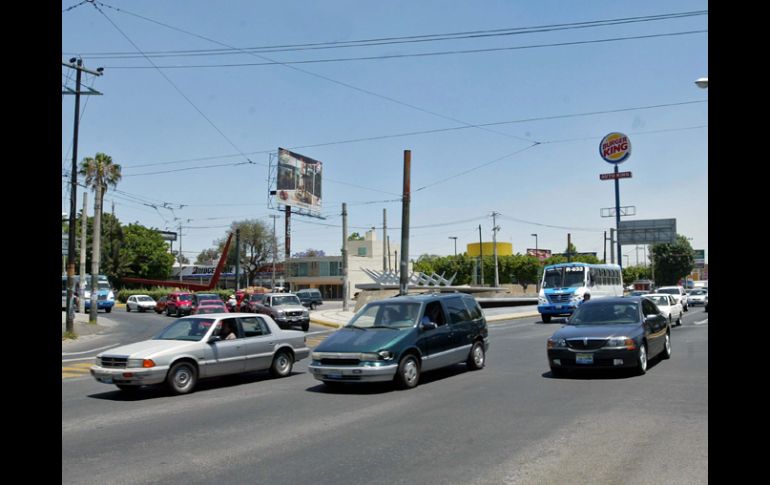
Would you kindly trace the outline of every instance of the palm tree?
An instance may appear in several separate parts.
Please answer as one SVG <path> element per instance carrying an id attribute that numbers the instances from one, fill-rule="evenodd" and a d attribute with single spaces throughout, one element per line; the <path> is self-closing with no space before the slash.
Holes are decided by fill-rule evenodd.
<path id="1" fill-rule="evenodd" d="M 91 287 L 90 322 L 96 324 L 97 316 L 97 303 L 98 297 L 97 292 L 98 288 L 97 277 L 99 273 L 101 222 L 102 205 L 104 194 L 109 186 L 115 187 L 121 178 L 121 166 L 112 162 L 112 157 L 100 152 L 93 158 L 87 157 L 82 160 L 80 167 L 79 174 L 84 176 L 86 184 L 94 190 L 95 194 L 93 246 L 92 251 Z"/>

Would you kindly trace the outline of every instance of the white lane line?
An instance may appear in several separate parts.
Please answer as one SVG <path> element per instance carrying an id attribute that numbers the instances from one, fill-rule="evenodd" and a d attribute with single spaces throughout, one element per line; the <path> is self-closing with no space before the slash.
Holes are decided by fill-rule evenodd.
<path id="1" fill-rule="evenodd" d="M 62 363 L 69 362 L 83 361 L 88 360 L 95 361 L 95 357 L 86 357 L 84 358 L 66 359 L 62 359 Z"/>
<path id="2" fill-rule="evenodd" d="M 62 356 L 72 355 L 76 355 L 89 353 L 114 347 L 116 347 L 120 345 L 120 343 L 116 343 L 118 344 L 114 344 L 89 350 L 85 351 L 77 352 L 62 352 Z"/>
<path id="3" fill-rule="evenodd" d="M 707 323 L 708 323 L 708 319 L 704 319 L 706 320 L 698 321 L 694 322 L 695 325 L 701 325 Z"/>

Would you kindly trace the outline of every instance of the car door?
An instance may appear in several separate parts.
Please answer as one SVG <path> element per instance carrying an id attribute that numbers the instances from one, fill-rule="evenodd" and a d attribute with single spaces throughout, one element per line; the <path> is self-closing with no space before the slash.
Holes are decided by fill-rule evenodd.
<path id="1" fill-rule="evenodd" d="M 221 340 L 210 343 L 213 354 L 212 362 L 209 365 L 208 376 L 214 376 L 240 373 L 245 371 L 245 349 L 244 340 L 241 332 L 237 332 L 238 338 L 230 340 Z M 234 328 L 238 328 L 238 318 L 223 318 L 217 323 L 217 327 L 212 335 L 220 335 L 220 329 L 225 322 L 230 323 Z"/>
<path id="2" fill-rule="evenodd" d="M 423 344 L 421 349 L 424 353 L 422 366 L 423 370 L 429 370 L 451 365 L 452 359 L 450 348 L 451 330 L 447 316 L 444 308 L 440 301 L 436 300 L 426 304 L 423 316 L 427 316 L 431 322 L 436 324 L 438 328 L 426 330 L 421 337 Z"/>
<path id="3" fill-rule="evenodd" d="M 449 337 L 449 346 L 448 350 L 451 350 L 451 363 L 465 362 L 469 354 L 472 344 L 473 329 L 469 312 L 462 300 L 460 295 L 444 300 L 449 317 L 450 334 Z"/>
<path id="4" fill-rule="evenodd" d="M 645 333 L 648 347 L 647 352 L 650 357 L 658 353 L 662 350 L 665 343 L 665 336 L 668 329 L 667 323 L 668 321 L 653 302 L 647 299 L 642 299 L 643 323 L 645 327 Z"/>
<path id="5" fill-rule="evenodd" d="M 275 347 L 277 342 L 275 336 L 271 334 L 270 329 L 261 316 L 239 317 L 244 336 L 243 340 L 245 360 L 245 367 L 246 371 L 254 371 L 268 369 L 272 362 Z"/>

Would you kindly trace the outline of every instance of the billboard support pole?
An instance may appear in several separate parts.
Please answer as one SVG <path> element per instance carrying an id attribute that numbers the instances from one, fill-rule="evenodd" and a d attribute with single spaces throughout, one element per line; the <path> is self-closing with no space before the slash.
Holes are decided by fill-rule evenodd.
<path id="1" fill-rule="evenodd" d="M 616 229 L 619 230 L 620 222 L 620 205 L 619 184 L 619 180 L 616 175 L 614 182 L 615 186 L 615 190 L 616 222 Z M 622 264 L 621 250 L 620 237 L 618 237 L 617 242 L 617 253 L 619 256 L 618 261 L 621 271 L 621 275 L 623 267 Z M 614 173 L 617 174 L 619 170 L 617 164 L 616 164 L 614 168 Z"/>
<path id="2" fill-rule="evenodd" d="M 410 197 L 410 180 L 411 154 L 411 150 L 404 150 L 403 183 L 402 210 L 401 247 L 400 275 L 399 284 L 400 288 L 399 295 L 406 295 L 408 290 L 408 283 L 409 277 L 408 273 L 409 249 Z"/>
<path id="3" fill-rule="evenodd" d="M 285 208 L 285 259 L 287 263 L 290 258 L 291 246 L 291 207 L 287 205 Z"/>

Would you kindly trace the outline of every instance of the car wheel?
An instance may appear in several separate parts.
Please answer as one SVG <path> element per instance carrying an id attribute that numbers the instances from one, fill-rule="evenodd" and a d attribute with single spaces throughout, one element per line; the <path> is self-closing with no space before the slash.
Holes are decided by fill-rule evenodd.
<path id="1" fill-rule="evenodd" d="M 479 341 L 475 341 L 472 347 L 466 363 L 469 368 L 473 370 L 479 370 L 483 368 L 485 364 L 485 352 L 483 343 Z"/>
<path id="2" fill-rule="evenodd" d="M 680 314 L 676 322 L 677 327 L 682 325 L 682 314 Z"/>
<path id="3" fill-rule="evenodd" d="M 291 372 L 293 365 L 293 358 L 289 353 L 285 351 L 280 351 L 274 358 L 270 370 L 272 376 L 277 378 L 289 376 Z"/>
<path id="4" fill-rule="evenodd" d="M 664 347 L 663 351 L 661 355 L 661 359 L 669 359 L 671 356 L 671 345 L 670 334 L 666 332 L 665 338 Z"/>
<path id="5" fill-rule="evenodd" d="M 410 389 L 416 387 L 419 381 L 420 373 L 420 367 L 417 359 L 413 354 L 408 354 L 400 361 L 395 378 L 398 386 L 403 389 Z"/>
<path id="6" fill-rule="evenodd" d="M 636 371 L 638 375 L 645 375 L 647 368 L 647 354 L 646 347 L 644 343 L 642 343 L 639 348 L 637 360 L 637 364 Z"/>
<path id="7" fill-rule="evenodd" d="M 166 316 L 170 316 L 171 315 L 170 310 L 170 308 L 168 307 L 166 307 L 165 312 Z"/>
<path id="8" fill-rule="evenodd" d="M 542 319 L 543 323 L 550 323 L 551 321 L 551 316 L 549 315 L 542 315 Z"/>
<path id="9" fill-rule="evenodd" d="M 171 391 L 175 394 L 185 394 L 191 392 L 195 386 L 197 381 L 197 370 L 193 364 L 183 361 L 173 365 L 167 376 L 166 382 Z"/>
<path id="10" fill-rule="evenodd" d="M 126 305 L 126 311 L 128 312 L 132 311 L 131 310 L 129 305 Z"/>
<path id="11" fill-rule="evenodd" d="M 302 324 L 302 329 L 305 333 L 306 332 L 309 330 L 309 321 Z"/>
<path id="12" fill-rule="evenodd" d="M 181 308 L 179 307 L 177 307 L 176 312 L 176 317 L 181 317 L 182 315 Z"/>
<path id="13" fill-rule="evenodd" d="M 551 367 L 550 369 L 552 377 L 556 378 L 565 377 L 567 373 L 565 369 L 561 368 Z"/>
<path id="14" fill-rule="evenodd" d="M 106 307 L 105 310 L 106 313 L 111 313 L 112 307 Z"/>

